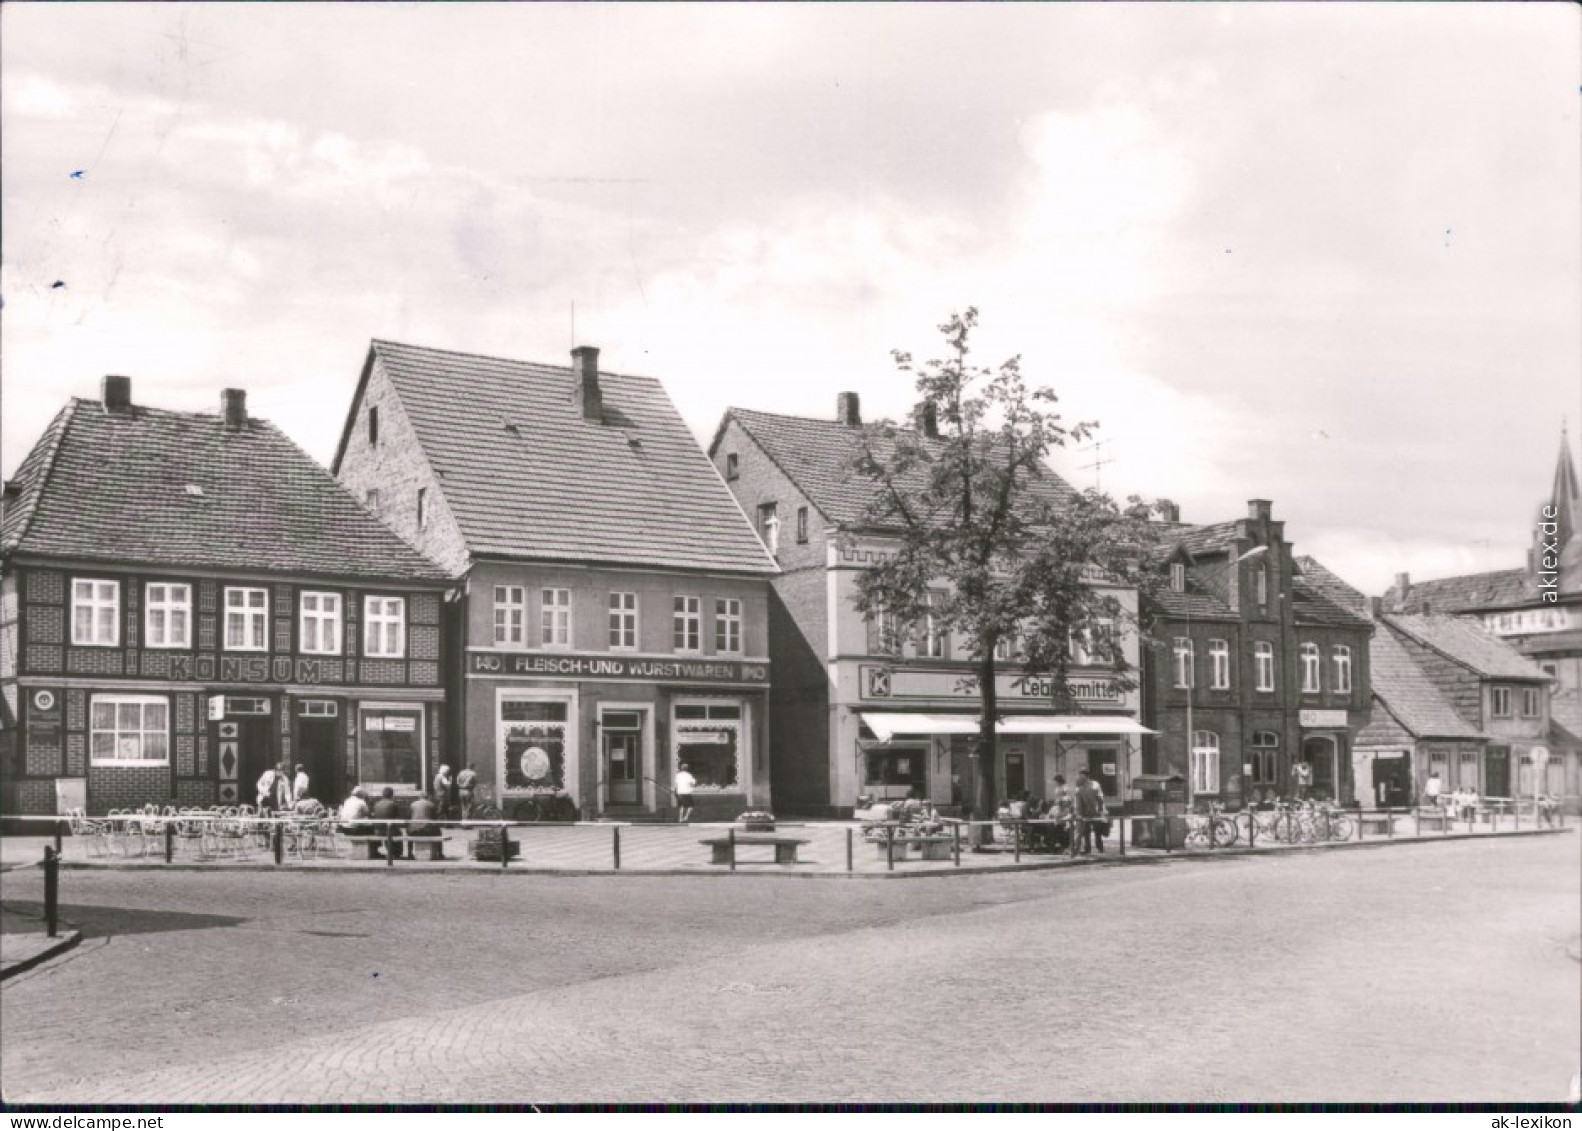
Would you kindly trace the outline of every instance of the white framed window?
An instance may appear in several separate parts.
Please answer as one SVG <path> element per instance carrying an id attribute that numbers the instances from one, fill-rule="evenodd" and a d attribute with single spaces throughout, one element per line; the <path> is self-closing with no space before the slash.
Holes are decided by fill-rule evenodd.
<path id="1" fill-rule="evenodd" d="M 1523 688 L 1522 699 L 1522 716 L 1528 718 L 1540 717 L 1541 711 L 1540 690 L 1536 688 Z"/>
<path id="2" fill-rule="evenodd" d="M 1257 603 L 1261 606 L 1266 606 L 1268 602 L 1268 578 L 1267 567 L 1260 565 L 1255 569 L 1255 586 Z"/>
<path id="3" fill-rule="evenodd" d="M 1350 693 L 1352 689 L 1352 660 L 1350 647 L 1345 646 L 1335 646 L 1332 651 L 1332 659 L 1334 674 L 1334 690 L 1339 693 Z"/>
<path id="4" fill-rule="evenodd" d="M 809 542 L 809 507 L 803 506 L 796 509 L 796 540 L 800 545 Z"/>
<path id="5" fill-rule="evenodd" d="M 612 592 L 609 596 L 609 648 L 616 650 L 635 650 L 637 646 L 637 594 L 630 592 Z"/>
<path id="6" fill-rule="evenodd" d="M 945 658 L 948 654 L 948 636 L 934 610 L 944 602 L 945 594 L 931 590 L 926 596 L 926 607 L 924 616 L 923 635 L 919 649 L 921 655 L 930 658 Z"/>
<path id="7" fill-rule="evenodd" d="M 304 653 L 337 655 L 342 647 L 343 603 L 341 594 L 332 592 L 303 591 L 300 596 L 299 615 L 300 650 Z"/>
<path id="8" fill-rule="evenodd" d="M 741 601 L 737 599 L 720 598 L 715 601 L 715 649 L 718 654 L 739 654 L 742 650 L 742 624 Z"/>
<path id="9" fill-rule="evenodd" d="M 380 496 L 380 491 L 376 488 L 369 488 L 365 494 L 365 501 L 367 509 L 377 515 L 381 513 Z"/>
<path id="10" fill-rule="evenodd" d="M 546 588 L 541 591 L 541 644 L 546 647 L 569 648 L 571 644 L 571 596 L 569 588 Z"/>
<path id="11" fill-rule="evenodd" d="M 224 649 L 231 651 L 266 651 L 268 646 L 268 626 L 269 594 L 264 588 L 227 587 L 224 592 L 225 622 Z"/>
<path id="12" fill-rule="evenodd" d="M 1191 688 L 1193 684 L 1194 654 L 1192 640 L 1186 637 L 1176 637 L 1173 642 L 1174 672 L 1174 687 L 1183 689 Z"/>
<path id="13" fill-rule="evenodd" d="M 147 584 L 145 588 L 145 613 L 144 646 L 148 648 L 187 648 L 191 646 L 191 584 L 160 582 Z"/>
<path id="14" fill-rule="evenodd" d="M 495 645 L 525 645 L 526 599 L 524 586 L 495 585 L 493 589 L 494 641 Z"/>
<path id="15" fill-rule="evenodd" d="M 1311 642 L 1300 645 L 1300 658 L 1302 670 L 1302 693 L 1316 693 L 1320 691 L 1320 659 L 1318 646 Z"/>
<path id="16" fill-rule="evenodd" d="M 119 644 L 119 601 L 120 585 L 118 581 L 95 579 L 72 579 L 72 643 L 76 645 L 115 646 Z"/>
<path id="17" fill-rule="evenodd" d="M 1220 790 L 1219 763 L 1220 753 L 1219 736 L 1212 731 L 1193 731 L 1191 755 L 1191 781 L 1193 794 L 1217 794 Z"/>
<path id="18" fill-rule="evenodd" d="M 757 509 L 759 531 L 762 541 L 772 556 L 778 554 L 779 521 L 777 503 L 759 504 Z"/>
<path id="19" fill-rule="evenodd" d="M 1211 663 L 1211 688 L 1220 690 L 1228 689 L 1230 685 L 1230 659 L 1228 642 L 1221 639 L 1214 639 L 1209 642 L 1209 651 Z"/>
<path id="20" fill-rule="evenodd" d="M 1009 661 L 1014 658 L 1016 645 L 1014 637 L 1008 634 L 1002 636 L 996 641 L 993 652 L 994 660 L 999 661 Z"/>
<path id="21" fill-rule="evenodd" d="M 153 765 L 169 763 L 169 703 L 167 698 L 155 696 L 121 695 L 93 695 L 90 713 L 90 758 L 93 765 Z"/>
<path id="22" fill-rule="evenodd" d="M 698 596 L 683 596 L 674 596 L 673 603 L 673 649 L 678 652 L 701 652 L 702 631 L 701 600 Z"/>
<path id="23" fill-rule="evenodd" d="M 874 610 L 870 617 L 872 628 L 871 650 L 874 654 L 889 655 L 899 655 L 901 648 L 902 632 L 895 617 L 888 609 L 880 607 Z"/>
<path id="24" fill-rule="evenodd" d="M 737 453 L 727 453 L 726 457 L 725 472 L 725 477 L 727 481 L 736 481 L 739 477 L 739 457 Z"/>
<path id="25" fill-rule="evenodd" d="M 405 598 L 367 595 L 364 600 L 364 655 L 378 657 L 402 657 L 405 653 Z"/>
<path id="26" fill-rule="evenodd" d="M 1174 561 L 1170 566 L 1170 589 L 1175 592 L 1184 592 L 1186 587 L 1186 568 L 1184 563 Z"/>
<path id="27" fill-rule="evenodd" d="M 391 786 L 422 790 L 427 782 L 424 733 L 425 720 L 423 707 L 411 704 L 366 702 L 358 705 L 358 781 L 371 789 Z"/>
<path id="28" fill-rule="evenodd" d="M 1511 717 L 1513 713 L 1512 694 L 1510 687 L 1493 687 L 1491 694 L 1493 716 L 1499 718 Z"/>
<path id="29" fill-rule="evenodd" d="M 1275 674 L 1274 653 L 1272 643 L 1265 641 L 1260 641 L 1255 644 L 1255 662 L 1256 690 L 1262 692 L 1273 692 L 1275 688 Z"/>

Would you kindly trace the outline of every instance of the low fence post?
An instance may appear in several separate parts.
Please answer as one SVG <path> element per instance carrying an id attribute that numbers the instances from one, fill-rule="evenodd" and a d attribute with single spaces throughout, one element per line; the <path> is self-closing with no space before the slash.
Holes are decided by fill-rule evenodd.
<path id="1" fill-rule="evenodd" d="M 1422 809 L 1420 804 L 1414 810 L 1414 836 L 1421 837 L 1421 825 Z"/>
<path id="2" fill-rule="evenodd" d="M 1516 831 L 1520 831 L 1520 805 L 1519 801 L 1513 801 L 1513 807 L 1514 827 Z M 1473 822 L 1469 819 L 1469 831 L 1472 831 Z"/>
<path id="3" fill-rule="evenodd" d="M 63 837 L 65 821 L 56 821 L 54 825 L 54 849 L 56 857 L 60 857 L 63 853 Z"/>
<path id="4" fill-rule="evenodd" d="M 167 864 L 173 862 L 174 846 L 174 823 L 167 819 L 164 824 L 164 857 Z"/>
<path id="5" fill-rule="evenodd" d="M 1126 852 L 1126 836 L 1127 826 L 1126 824 L 1127 818 L 1124 812 L 1116 819 L 1118 834 L 1119 855 L 1124 857 Z"/>
<path id="6" fill-rule="evenodd" d="M 886 847 L 887 871 L 893 871 L 894 865 L 894 828 L 890 826 L 886 826 Z"/>
<path id="7" fill-rule="evenodd" d="M 621 870 L 621 863 L 620 828 L 619 824 L 612 827 L 613 863 L 614 870 Z"/>
<path id="8" fill-rule="evenodd" d="M 1161 836 L 1164 843 L 1164 849 L 1167 854 L 1172 853 L 1172 842 L 1173 838 L 1172 827 L 1170 823 L 1172 818 L 1168 816 L 1161 816 L 1159 819 L 1159 827 L 1161 831 Z"/>
<path id="9" fill-rule="evenodd" d="M 44 893 L 46 924 L 48 937 L 55 939 L 58 935 L 58 878 L 60 854 L 46 845 L 44 852 Z"/>
<path id="10" fill-rule="evenodd" d="M 952 831 L 952 846 L 954 865 L 959 868 L 961 864 L 960 853 L 960 825 L 953 823 L 951 827 Z"/>
<path id="11" fill-rule="evenodd" d="M 384 841 L 384 848 L 387 867 L 393 867 L 395 852 L 394 845 L 393 826 L 387 823 L 384 827 L 385 836 Z"/>
<path id="12" fill-rule="evenodd" d="M 500 850 L 502 871 L 507 869 L 510 856 L 510 849 L 511 843 L 509 833 L 509 827 L 503 821 L 500 826 Z"/>
<path id="13" fill-rule="evenodd" d="M 1366 810 L 1359 804 L 1358 809 L 1356 826 L 1357 830 L 1357 838 L 1359 842 L 1365 839 Z"/>
<path id="14" fill-rule="evenodd" d="M 279 865 L 283 863 L 284 853 L 283 825 L 277 820 L 272 826 L 271 837 L 273 855 L 275 864 Z"/>
<path id="15" fill-rule="evenodd" d="M 1019 820 L 1014 822 L 1012 826 L 1013 838 L 1013 861 L 1020 863 L 1021 847 L 1022 822 Z"/>
<path id="16" fill-rule="evenodd" d="M 846 830 L 846 871 L 849 873 L 854 871 L 854 831 L 850 826 Z"/>
<path id="17" fill-rule="evenodd" d="M 729 870 L 733 873 L 736 869 L 736 836 L 735 829 L 733 826 L 728 832 L 728 854 Z"/>
<path id="18" fill-rule="evenodd" d="M 1255 847 L 1257 826 L 1256 811 L 1253 807 L 1249 805 L 1246 810 L 1248 817 L 1248 833 L 1249 847 Z"/>

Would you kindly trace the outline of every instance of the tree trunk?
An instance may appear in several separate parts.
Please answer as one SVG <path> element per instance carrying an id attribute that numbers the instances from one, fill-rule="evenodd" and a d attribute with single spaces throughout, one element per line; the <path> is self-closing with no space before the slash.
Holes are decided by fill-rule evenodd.
<path id="1" fill-rule="evenodd" d="M 995 664 L 991 648 L 980 663 L 978 676 L 980 692 L 981 713 L 975 763 L 974 800 L 974 819 L 993 820 L 997 807 L 997 799 L 995 785 L 995 769 L 997 762 L 997 736 L 996 731 L 997 695 Z M 988 844 L 992 838 L 992 829 L 986 825 L 974 829 L 973 844 Z"/>

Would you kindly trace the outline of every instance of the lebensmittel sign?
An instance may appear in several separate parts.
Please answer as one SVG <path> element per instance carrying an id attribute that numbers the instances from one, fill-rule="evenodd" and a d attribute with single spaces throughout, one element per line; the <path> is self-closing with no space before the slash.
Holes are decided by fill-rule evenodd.
<path id="1" fill-rule="evenodd" d="M 751 662 L 708 657 L 651 658 L 590 654 L 474 650 L 468 654 L 468 674 L 479 676 L 528 677 L 601 680 L 670 682 L 692 684 L 715 683 L 768 685 L 770 666 L 767 662 Z"/>
<path id="2" fill-rule="evenodd" d="M 965 671 L 913 668 L 884 665 L 863 665 L 860 670 L 860 697 L 871 700 L 930 700 L 977 697 L 978 693 Z M 1004 703 L 1028 702 L 1049 703 L 1053 698 L 1055 685 L 1052 677 L 1000 674 L 996 680 L 997 698 Z M 1094 675 L 1072 675 L 1066 683 L 1067 697 L 1078 702 L 1121 704 L 1125 695 L 1111 676 Z"/>

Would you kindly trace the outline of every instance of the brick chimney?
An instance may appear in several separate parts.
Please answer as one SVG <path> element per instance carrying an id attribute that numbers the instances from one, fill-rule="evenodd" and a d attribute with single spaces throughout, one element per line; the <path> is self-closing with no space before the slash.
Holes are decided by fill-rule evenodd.
<path id="1" fill-rule="evenodd" d="M 920 407 L 918 413 L 918 428 L 924 436 L 930 438 L 939 438 L 938 414 L 937 407 L 932 401 L 925 401 Z"/>
<path id="2" fill-rule="evenodd" d="M 1403 597 L 1410 588 L 1410 582 L 1409 573 L 1405 572 L 1400 572 L 1395 575 L 1395 587 Z"/>
<path id="3" fill-rule="evenodd" d="M 223 389 L 221 396 L 221 407 L 224 430 L 233 432 L 240 431 L 245 427 L 247 419 L 246 408 L 246 391 L 239 389 Z"/>
<path id="4" fill-rule="evenodd" d="M 1367 600 L 1368 614 L 1371 619 L 1378 620 L 1382 614 L 1382 598 L 1375 596 L 1369 596 Z"/>
<path id="5" fill-rule="evenodd" d="M 1180 523 L 1180 508 L 1178 504 L 1169 500 L 1159 500 L 1156 504 L 1160 522 Z"/>
<path id="6" fill-rule="evenodd" d="M 859 395 L 855 392 L 847 391 L 838 394 L 837 405 L 837 422 L 847 426 L 857 426 L 861 424 Z"/>
<path id="7" fill-rule="evenodd" d="M 1270 500 L 1254 499 L 1248 502 L 1248 518 L 1254 520 L 1270 521 L 1272 512 L 1272 504 Z"/>
<path id="8" fill-rule="evenodd" d="M 599 348 L 590 346 L 578 346 L 571 351 L 576 389 L 576 396 L 583 418 L 590 421 L 603 423 L 602 392 L 599 382 L 598 368 Z"/>
<path id="9" fill-rule="evenodd" d="M 132 407 L 131 396 L 131 378 L 127 376 L 105 375 L 101 382 L 101 398 L 104 411 L 108 413 L 124 413 Z"/>

